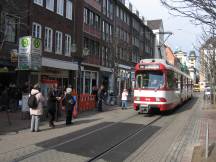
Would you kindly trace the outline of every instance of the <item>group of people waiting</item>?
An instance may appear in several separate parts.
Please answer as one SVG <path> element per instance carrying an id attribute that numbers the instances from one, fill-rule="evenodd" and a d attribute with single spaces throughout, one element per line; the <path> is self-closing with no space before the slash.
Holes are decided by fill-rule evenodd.
<path id="1" fill-rule="evenodd" d="M 72 113 L 76 102 L 74 98 L 71 93 L 72 93 L 72 88 L 68 87 L 64 92 L 64 94 L 60 96 L 57 91 L 55 87 L 53 87 L 49 89 L 48 94 L 47 106 L 48 110 L 49 120 L 49 125 L 52 129 L 53 128 L 55 127 L 54 123 L 56 112 L 57 107 L 57 103 L 61 103 L 63 105 L 61 105 L 64 109 L 66 113 L 66 125 L 71 125 L 72 123 Z M 43 106 L 45 103 L 45 99 L 41 92 L 39 84 L 35 84 L 32 89 L 29 96 L 29 99 L 30 100 L 31 96 L 35 96 L 37 102 L 36 107 L 31 106 L 30 108 L 31 122 L 31 128 L 30 128 L 32 132 L 36 132 L 40 131 L 39 128 L 40 122 L 40 118 L 42 114 L 43 116 Z M 28 103 L 30 102 L 29 100 L 28 102 Z"/>
<path id="2" fill-rule="evenodd" d="M 69 87 L 65 89 L 64 93 L 60 94 L 55 85 L 48 90 L 47 101 L 47 107 L 49 119 L 49 127 L 53 128 L 55 127 L 54 120 L 55 122 L 56 112 L 59 104 L 62 106 L 60 106 L 64 111 L 65 109 L 66 117 L 66 125 L 71 125 L 72 123 L 72 114 L 76 103 L 76 99 L 72 95 L 72 88 Z M 31 124 L 31 128 L 30 128 L 32 132 L 37 132 L 39 131 L 40 119 L 43 114 L 43 108 L 45 104 L 45 99 L 42 93 L 41 94 L 40 84 L 35 84 L 31 90 L 30 95 L 29 93 L 29 98 L 31 98 L 31 96 L 35 96 L 37 102 L 37 106 L 36 107 L 30 106 Z M 95 94 L 96 103 L 96 107 L 97 111 L 101 112 L 103 111 L 102 106 L 102 104 L 104 97 L 105 90 L 103 85 L 101 85 L 99 89 L 94 89 L 93 94 Z M 122 109 L 127 109 L 128 92 L 125 88 L 122 93 L 121 99 L 122 101 Z"/>

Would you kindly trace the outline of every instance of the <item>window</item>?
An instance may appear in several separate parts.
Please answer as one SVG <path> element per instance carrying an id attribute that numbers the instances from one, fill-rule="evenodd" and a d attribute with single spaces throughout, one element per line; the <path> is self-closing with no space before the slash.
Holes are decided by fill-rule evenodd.
<path id="1" fill-rule="evenodd" d="M 16 22 L 15 18 L 10 16 L 6 16 L 5 19 L 5 41 L 11 42 L 15 42 L 16 38 Z"/>
<path id="2" fill-rule="evenodd" d="M 163 72 L 159 71 L 152 71 L 148 70 L 150 71 L 144 71 L 144 72 L 137 75 L 136 80 L 136 88 L 140 88 L 153 89 L 160 89 L 164 87 L 164 79 Z"/>
<path id="3" fill-rule="evenodd" d="M 57 0 L 57 13 L 63 16 L 64 6 L 64 0 Z"/>
<path id="4" fill-rule="evenodd" d="M 55 38 L 56 36 L 55 41 L 55 53 L 58 54 L 62 54 L 62 32 L 56 31 Z"/>
<path id="5" fill-rule="evenodd" d="M 67 34 L 65 34 L 65 56 L 70 56 L 71 52 L 71 36 Z"/>
<path id="6" fill-rule="evenodd" d="M 39 5 L 42 6 L 43 6 L 43 0 L 34 0 L 34 3 Z"/>
<path id="7" fill-rule="evenodd" d="M 44 46 L 44 50 L 48 52 L 52 52 L 52 44 L 53 30 L 51 28 L 45 27 L 45 31 Z"/>
<path id="8" fill-rule="evenodd" d="M 42 31 L 41 26 L 40 24 L 34 22 L 32 28 L 32 36 L 36 38 L 41 38 L 41 29 Z"/>
<path id="9" fill-rule="evenodd" d="M 54 0 L 46 0 L 46 8 L 49 10 L 54 11 Z"/>
<path id="10" fill-rule="evenodd" d="M 93 12 L 90 12 L 90 25 L 93 25 L 94 23 L 94 16 Z"/>
<path id="11" fill-rule="evenodd" d="M 172 71 L 168 71 L 167 78 L 168 88 L 173 89 L 175 89 L 175 85 L 176 86 L 174 82 L 175 82 L 174 79 L 174 72 Z"/>
<path id="12" fill-rule="evenodd" d="M 88 11 L 85 7 L 84 9 L 84 23 L 87 24 L 88 24 Z"/>
<path id="13" fill-rule="evenodd" d="M 116 16 L 119 17 L 119 8 L 120 7 L 116 6 Z"/>
<path id="14" fill-rule="evenodd" d="M 72 19 L 72 2 L 69 0 L 67 0 L 66 3 L 66 18 L 70 19 L 71 21 Z"/>

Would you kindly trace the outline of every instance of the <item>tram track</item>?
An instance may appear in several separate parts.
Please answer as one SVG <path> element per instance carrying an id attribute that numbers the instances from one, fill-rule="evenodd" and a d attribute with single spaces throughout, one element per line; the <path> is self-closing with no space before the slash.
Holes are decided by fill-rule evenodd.
<path id="1" fill-rule="evenodd" d="M 120 123 L 126 122 L 131 119 L 137 117 L 137 114 L 130 116 L 121 120 L 110 124 L 110 123 L 106 125 L 96 129 L 88 132 L 79 136 L 61 142 L 53 145 L 49 145 L 48 147 L 43 147 L 40 149 L 36 151 L 34 151 L 23 156 L 17 158 L 12 161 L 15 162 L 16 162 L 24 160 L 30 158 L 34 156 L 36 156 L 44 152 L 48 151 L 52 149 L 55 149 L 64 145 L 66 145 L 71 142 L 76 141 L 89 136 L 92 135 L 97 132 L 107 129 L 116 125 Z M 98 154 L 97 157 L 100 155 L 104 154 L 113 148 L 114 148 L 118 145 L 122 143 L 140 131 L 157 120 L 154 119 L 155 120 L 151 121 L 141 129 L 140 129 L 135 133 L 131 134 L 110 148 L 103 152 Z M 162 117 L 160 116 L 155 119 L 159 120 L 158 119 Z"/>
<path id="2" fill-rule="evenodd" d="M 125 137 L 125 138 L 114 145 L 108 148 L 104 151 L 95 156 L 87 161 L 88 162 L 93 162 L 97 160 L 105 155 L 110 152 L 117 148 L 128 141 L 129 140 L 134 137 L 140 133 L 145 129 L 153 124 L 162 118 L 162 116 L 158 116 L 158 117 L 154 119 L 154 120 L 150 122 L 146 125 L 145 125 L 136 131 Z"/>
<path id="3" fill-rule="evenodd" d="M 64 152 L 71 153 L 71 155 L 79 155 L 87 158 L 82 161 L 91 162 L 96 161 L 100 159 L 111 161 L 115 159 L 116 162 L 115 156 L 113 159 L 112 155 L 116 152 L 124 151 L 123 148 L 133 142 L 137 144 L 138 139 L 142 138 L 146 138 L 140 141 L 143 145 L 145 142 L 148 146 L 148 141 L 147 140 L 161 132 L 162 127 L 156 128 L 154 127 L 158 124 L 153 124 L 165 116 L 159 115 L 150 116 L 146 118 L 140 115 L 134 114 L 115 122 L 109 123 L 109 122 L 102 124 L 101 122 L 101 127 L 98 126 L 96 129 L 91 129 L 80 135 L 67 139 L 63 141 L 51 143 L 45 141 L 45 146 L 41 146 L 37 144 L 35 145 L 41 147 L 40 150 L 35 151 L 15 159 L 13 162 L 23 161 L 28 160 L 44 153 L 50 154 L 49 153 L 50 150 L 55 150 L 60 152 Z M 126 157 L 125 155 L 124 157 L 120 157 L 117 161 L 124 161 Z M 107 136 L 102 136 L 108 133 L 113 137 L 107 138 Z M 140 119 L 140 124 L 136 122 L 133 126 L 133 122 Z M 116 141 L 111 138 L 116 138 L 118 136 Z M 177 112 L 182 110 L 181 108 L 177 110 Z M 140 147 L 136 147 L 133 151 L 134 151 Z M 188 103 L 184 104 L 187 108 Z M 129 152 L 131 153 L 126 155 L 128 156 L 133 152 Z M 122 131 L 127 133 L 121 133 Z M 87 145 L 83 145 L 84 142 Z M 98 136 L 99 133 L 101 136 Z M 82 150 L 82 153 L 79 151 Z M 81 147 L 82 149 L 78 148 Z"/>

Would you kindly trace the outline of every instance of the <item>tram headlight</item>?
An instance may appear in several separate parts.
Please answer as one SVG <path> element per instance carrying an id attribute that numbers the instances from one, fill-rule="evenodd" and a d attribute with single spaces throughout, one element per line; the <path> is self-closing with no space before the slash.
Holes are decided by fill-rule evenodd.
<path id="1" fill-rule="evenodd" d="M 140 101 L 140 97 L 136 97 L 136 101 Z"/>
<path id="2" fill-rule="evenodd" d="M 160 102 L 160 98 L 158 97 L 156 97 L 156 102 Z"/>

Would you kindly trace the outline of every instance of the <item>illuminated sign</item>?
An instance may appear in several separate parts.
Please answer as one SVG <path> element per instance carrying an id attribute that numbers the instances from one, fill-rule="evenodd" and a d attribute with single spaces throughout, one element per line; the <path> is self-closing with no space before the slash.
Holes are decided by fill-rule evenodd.
<path id="1" fill-rule="evenodd" d="M 155 64 L 150 64 L 148 65 L 141 65 L 139 66 L 141 70 L 142 69 L 159 69 L 161 67 L 159 65 Z"/>

